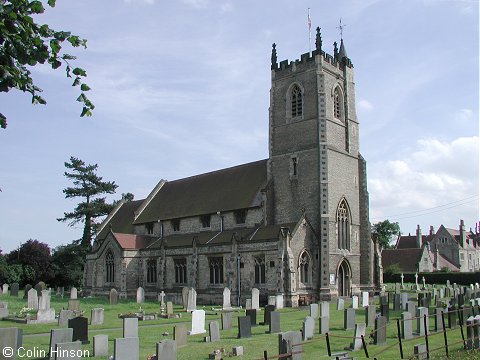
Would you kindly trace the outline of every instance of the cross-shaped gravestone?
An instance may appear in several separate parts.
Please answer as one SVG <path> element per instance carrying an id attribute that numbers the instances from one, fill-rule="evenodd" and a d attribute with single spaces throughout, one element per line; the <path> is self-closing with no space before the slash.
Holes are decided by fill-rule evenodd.
<path id="1" fill-rule="evenodd" d="M 165 292 L 162 290 L 159 295 L 160 304 L 161 306 L 165 306 Z"/>
<path id="2" fill-rule="evenodd" d="M 404 274 L 402 273 L 400 277 L 401 277 L 401 288 L 404 289 Z"/>
<path id="3" fill-rule="evenodd" d="M 419 291 L 418 278 L 418 273 L 415 273 L 415 280 L 416 290 Z"/>
<path id="4" fill-rule="evenodd" d="M 424 275 L 422 278 L 423 285 L 423 289 L 427 288 L 426 287 L 426 281 Z"/>

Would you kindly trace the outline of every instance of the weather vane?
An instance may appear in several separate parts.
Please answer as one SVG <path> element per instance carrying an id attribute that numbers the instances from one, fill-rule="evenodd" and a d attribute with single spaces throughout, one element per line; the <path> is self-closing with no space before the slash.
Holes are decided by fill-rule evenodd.
<path id="1" fill-rule="evenodd" d="M 343 39 L 343 31 L 346 26 L 345 24 L 342 24 L 342 19 L 340 18 L 339 26 L 336 28 L 340 30 L 341 39 Z"/>

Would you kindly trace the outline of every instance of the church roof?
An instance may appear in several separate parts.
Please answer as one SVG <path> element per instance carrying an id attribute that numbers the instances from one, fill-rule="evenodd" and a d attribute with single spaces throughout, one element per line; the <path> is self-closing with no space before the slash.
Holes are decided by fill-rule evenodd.
<path id="1" fill-rule="evenodd" d="M 384 269 L 392 265 L 397 264 L 403 272 L 408 272 L 410 273 L 418 271 L 418 265 L 421 259 L 422 255 L 424 249 L 418 248 L 409 248 L 407 249 L 384 249 L 381 254 L 382 258 L 382 265 Z"/>
<path id="2" fill-rule="evenodd" d="M 135 220 L 133 224 L 139 224 L 163 220 L 195 216 L 239 209 L 243 209 L 260 206 L 261 202 L 260 192 L 266 184 L 267 178 L 267 160 L 258 161 L 216 171 L 164 183 L 163 185 L 148 203 Z"/>
<path id="3" fill-rule="evenodd" d="M 156 237 L 144 235 L 129 234 L 117 233 L 113 233 L 113 235 L 123 250 L 124 249 L 142 249 L 155 242 L 156 241 Z"/>
<path id="4" fill-rule="evenodd" d="M 396 249 L 401 249 L 418 248 L 417 243 L 417 239 L 416 235 L 409 235 L 407 236 L 400 236 L 397 241 Z"/>
<path id="5" fill-rule="evenodd" d="M 104 239 L 108 234 L 111 226 L 112 231 L 120 233 L 133 233 L 133 229 L 134 213 L 139 207 L 143 202 L 145 200 L 135 200 L 137 201 L 123 202 L 115 212 L 110 219 L 107 219 L 107 223 L 102 225 L 102 227 L 97 235 L 97 239 Z"/>

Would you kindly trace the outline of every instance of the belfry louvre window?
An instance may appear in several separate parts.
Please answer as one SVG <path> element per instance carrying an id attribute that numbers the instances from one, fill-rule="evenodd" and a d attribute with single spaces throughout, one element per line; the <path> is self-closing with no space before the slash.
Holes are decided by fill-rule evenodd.
<path id="1" fill-rule="evenodd" d="M 187 268 L 186 259 L 184 258 L 176 258 L 178 259 L 174 259 L 175 275 L 175 283 L 180 284 L 188 283 L 187 282 Z"/>
<path id="2" fill-rule="evenodd" d="M 114 258 L 113 254 L 110 250 L 106 255 L 105 265 L 106 267 L 106 282 L 109 283 L 113 283 L 115 280 L 115 271 Z"/>
<path id="3" fill-rule="evenodd" d="M 215 257 L 213 258 L 209 258 L 210 280 L 210 284 L 222 284 L 223 282 L 223 257 Z"/>
<path id="4" fill-rule="evenodd" d="M 294 85 L 291 91 L 291 114 L 292 118 L 300 116 L 304 115 L 303 114 L 303 105 L 302 92 L 299 86 L 298 85 Z"/>
<path id="5" fill-rule="evenodd" d="M 254 261 L 255 263 L 255 283 L 258 284 L 263 284 L 266 282 L 265 279 L 266 278 L 265 273 L 265 258 L 262 256 L 258 257 L 255 257 Z"/>
<path id="6" fill-rule="evenodd" d="M 155 259 L 151 259 L 147 261 L 147 283 L 156 283 L 157 281 L 157 263 Z"/>
<path id="7" fill-rule="evenodd" d="M 350 225 L 349 212 L 348 205 L 345 199 L 342 199 L 339 205 L 337 212 L 337 226 L 338 248 L 343 249 L 350 250 Z"/>
<path id="8" fill-rule="evenodd" d="M 339 88 L 337 87 L 334 92 L 334 116 L 335 118 L 343 121 L 343 97 L 341 92 Z"/>

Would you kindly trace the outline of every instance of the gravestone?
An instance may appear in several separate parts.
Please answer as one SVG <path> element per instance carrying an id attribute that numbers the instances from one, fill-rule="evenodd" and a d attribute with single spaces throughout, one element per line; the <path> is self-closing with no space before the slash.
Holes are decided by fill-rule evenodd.
<path id="1" fill-rule="evenodd" d="M 134 337 L 132 338 L 128 337 L 126 338 L 118 338 L 114 339 L 114 354 L 113 356 L 115 360 L 139 360 L 139 337 Z"/>
<path id="2" fill-rule="evenodd" d="M 137 288 L 136 297 L 136 302 L 139 304 L 143 304 L 145 301 L 145 291 L 143 287 L 139 287 Z"/>
<path id="3" fill-rule="evenodd" d="M 275 306 L 277 310 L 279 309 L 283 309 L 284 307 L 284 298 L 282 294 L 277 294 L 275 300 Z"/>
<path id="4" fill-rule="evenodd" d="M 189 312 L 193 312 L 195 309 L 196 311 L 196 300 L 197 296 L 196 291 L 194 288 L 190 288 L 188 289 L 187 300 L 187 307 L 186 311 Z"/>
<path id="5" fill-rule="evenodd" d="M 393 304 L 393 310 L 396 311 L 401 310 L 401 297 L 400 293 L 396 293 L 395 295 L 394 293 Z"/>
<path id="6" fill-rule="evenodd" d="M 366 327 L 364 323 L 358 323 L 360 324 L 355 324 L 355 329 L 354 334 L 353 341 L 350 346 L 350 350 L 357 351 L 355 350 L 360 350 L 363 346 L 361 338 L 362 336 L 365 337 L 365 335 Z"/>
<path id="7" fill-rule="evenodd" d="M 203 310 L 193 310 L 191 314 L 192 314 L 191 326 L 191 330 L 189 331 L 189 335 L 201 334 L 206 333 L 205 326 L 205 311 Z"/>
<path id="8" fill-rule="evenodd" d="M 62 309 L 59 314 L 58 323 L 59 326 L 63 326 L 68 324 L 68 320 L 71 319 L 73 319 L 75 317 L 75 313 L 71 310 L 66 310 Z"/>
<path id="9" fill-rule="evenodd" d="M 466 319 L 466 331 L 467 335 L 466 346 L 466 350 L 472 350 L 473 348 L 473 340 L 474 336 L 473 334 L 474 318 L 475 317 L 471 316 Z"/>
<path id="10" fill-rule="evenodd" d="M 63 287 L 59 287 L 58 286 L 56 295 L 62 298 L 63 300 L 64 294 L 64 287 L 62 286 Z"/>
<path id="11" fill-rule="evenodd" d="M 168 317 L 169 317 L 174 314 L 173 305 L 174 304 L 170 301 L 168 301 L 166 305 L 166 313 Z"/>
<path id="12" fill-rule="evenodd" d="M 336 309 L 339 310 L 344 310 L 344 300 L 340 298 L 337 298 L 337 304 Z"/>
<path id="13" fill-rule="evenodd" d="M 107 356 L 108 354 L 108 335 L 97 335 L 93 336 L 93 356 L 96 357 L 103 356 Z"/>
<path id="14" fill-rule="evenodd" d="M 72 300 L 76 300 L 77 298 L 77 289 L 74 287 L 72 287 L 70 291 L 70 299 Z"/>
<path id="15" fill-rule="evenodd" d="M 36 289 L 38 294 L 41 294 L 41 291 L 44 290 L 45 290 L 46 286 L 44 282 L 41 281 L 37 283 L 34 288 Z"/>
<path id="16" fill-rule="evenodd" d="M 416 303 L 412 301 L 408 301 L 407 304 L 407 310 L 411 315 L 411 316 L 413 319 L 416 315 Z"/>
<path id="17" fill-rule="evenodd" d="M 256 316 L 257 310 L 255 309 L 248 309 L 245 311 L 245 315 L 250 317 L 251 321 L 251 325 L 254 326 L 257 324 L 256 320 Z"/>
<path id="18" fill-rule="evenodd" d="M 362 292 L 362 307 L 366 307 L 369 306 L 369 293 L 367 292 Z"/>
<path id="19" fill-rule="evenodd" d="M 11 285 L 10 296 L 14 297 L 18 297 L 19 285 L 18 283 L 14 283 Z"/>
<path id="20" fill-rule="evenodd" d="M 370 305 L 365 308 L 365 322 L 367 327 L 375 326 L 373 325 L 375 324 L 376 310 L 375 305 Z"/>
<path id="21" fill-rule="evenodd" d="M 387 328 L 386 330 L 387 322 L 385 316 L 381 316 L 377 318 L 376 317 L 375 322 L 375 323 L 374 344 L 378 345 L 382 345 L 386 343 L 386 334 Z"/>
<path id="22" fill-rule="evenodd" d="M 399 283 L 395 283 L 395 293 L 398 294 L 400 293 L 401 289 L 401 284 Z"/>
<path id="23" fill-rule="evenodd" d="M 42 296 L 40 296 L 39 301 L 38 311 L 37 312 L 36 323 L 46 323 L 55 322 L 55 310 L 50 308 L 50 292 L 47 290 L 42 290 Z"/>
<path id="24" fill-rule="evenodd" d="M 381 316 L 387 317 L 386 318 L 388 323 L 389 321 L 389 307 L 388 303 L 384 304 L 380 304 L 380 310 Z"/>
<path id="25" fill-rule="evenodd" d="M 354 295 L 352 297 L 352 308 L 354 309 L 358 309 L 359 301 L 358 296 Z"/>
<path id="26" fill-rule="evenodd" d="M 302 360 L 302 348 L 301 344 L 302 340 L 302 336 L 300 331 L 290 331 L 284 332 L 279 334 L 278 342 L 279 355 L 286 354 L 292 354 L 288 359 L 295 360 Z"/>
<path id="27" fill-rule="evenodd" d="M 163 340 L 156 344 L 156 359 L 159 360 L 176 360 L 177 358 L 177 347 L 175 341 L 166 339 L 167 340 Z"/>
<path id="28" fill-rule="evenodd" d="M 80 311 L 80 301 L 77 299 L 69 299 L 68 302 L 68 309 L 74 311 Z"/>
<path id="29" fill-rule="evenodd" d="M 310 316 L 315 319 L 318 319 L 319 315 L 319 305 L 317 303 L 313 303 L 309 305 L 309 316 Z"/>
<path id="30" fill-rule="evenodd" d="M 272 311 L 270 314 L 269 327 L 268 333 L 272 334 L 273 333 L 277 333 L 281 331 L 280 320 L 280 313 L 276 311 Z"/>
<path id="31" fill-rule="evenodd" d="M 209 324 L 209 332 L 210 342 L 215 342 L 220 340 L 220 332 L 219 325 L 218 321 L 210 321 Z"/>
<path id="32" fill-rule="evenodd" d="M 81 341 L 72 341 L 74 342 L 57 343 L 55 347 L 55 355 L 54 359 L 57 360 L 82 360 L 81 353 Z"/>
<path id="33" fill-rule="evenodd" d="M 56 344 L 61 343 L 72 342 L 73 333 L 73 329 L 69 328 L 64 328 L 66 329 L 51 329 L 50 336 L 50 340 L 49 349 L 55 349 Z M 49 359 L 54 359 L 55 352 L 51 351 L 50 351 L 49 355 Z"/>
<path id="34" fill-rule="evenodd" d="M 418 344 L 414 345 L 414 355 L 417 355 L 413 358 L 420 360 L 423 360 L 428 358 L 427 356 L 426 349 L 426 345 L 424 344 Z"/>
<path id="35" fill-rule="evenodd" d="M 259 299 L 259 293 L 260 293 L 258 289 L 256 288 L 252 288 L 252 309 L 258 310 L 259 308 L 260 310 Z"/>
<path id="36" fill-rule="evenodd" d="M 7 284 L 3 284 L 2 289 L 3 294 L 8 295 L 9 289 L 9 285 Z"/>
<path id="37" fill-rule="evenodd" d="M 429 326 L 428 319 L 428 308 L 423 307 L 419 307 L 416 314 L 417 320 L 417 334 L 420 336 L 424 336 L 426 331 L 427 335 L 429 333 L 428 324 Z M 425 329 L 424 319 L 424 315 L 427 315 L 427 326 Z"/>
<path id="38" fill-rule="evenodd" d="M 314 332 L 315 323 L 313 318 L 309 316 L 308 315 L 305 319 L 304 318 L 302 330 L 303 328 L 303 340 L 305 341 L 313 338 Z"/>
<path id="39" fill-rule="evenodd" d="M 110 291 L 109 296 L 109 301 L 110 305 L 116 305 L 118 302 L 118 293 L 116 289 L 114 288 L 113 287 Z"/>
<path id="40" fill-rule="evenodd" d="M 30 290 L 31 288 L 32 290 L 32 285 L 29 284 L 25 285 L 24 290 L 23 300 L 24 299 L 28 299 L 28 293 Z"/>
<path id="41" fill-rule="evenodd" d="M 447 319 L 448 317 L 448 328 L 455 328 L 457 325 L 457 311 L 455 307 L 453 306 L 448 308 Z"/>
<path id="42" fill-rule="evenodd" d="M 443 326 L 442 321 L 443 315 L 443 308 L 436 308 L 435 311 L 435 319 L 434 317 L 435 322 L 434 327 L 436 332 L 440 331 L 443 331 Z"/>
<path id="43" fill-rule="evenodd" d="M 354 329 L 355 325 L 355 309 L 351 308 L 346 308 L 348 309 L 344 309 L 344 330 L 347 330 Z"/>
<path id="44" fill-rule="evenodd" d="M 271 312 L 275 311 L 275 305 L 274 305 L 268 304 L 270 305 L 266 305 L 264 309 L 264 314 L 263 325 L 269 325 L 270 321 L 270 316 Z"/>
<path id="45" fill-rule="evenodd" d="M 222 312 L 221 314 L 222 330 L 227 330 L 232 328 L 232 312 Z"/>
<path id="46" fill-rule="evenodd" d="M 408 297 L 408 293 L 404 293 L 404 292 L 400 294 L 401 300 L 401 309 L 405 311 L 407 308 Z"/>
<path id="47" fill-rule="evenodd" d="M 50 294 L 48 290 L 42 290 L 41 295 L 39 299 L 39 303 L 38 308 L 40 310 L 46 310 L 50 309 Z"/>
<path id="48" fill-rule="evenodd" d="M 0 352 L 0 359 L 16 359 L 17 349 L 22 346 L 22 342 L 23 330 L 21 329 L 15 328 L 0 328 L 0 348 L 3 352 Z M 12 356 L 8 356 L 4 349 L 11 349 Z"/>
<path id="49" fill-rule="evenodd" d="M 243 317 L 241 316 L 237 318 L 238 320 L 238 333 L 237 338 L 242 338 L 251 337 L 251 320 L 249 316 L 245 316 Z"/>
<path id="50" fill-rule="evenodd" d="M 38 310 L 38 293 L 36 289 L 33 288 L 28 291 L 27 299 L 27 307 L 29 308 Z"/>
<path id="51" fill-rule="evenodd" d="M 325 334 L 329 332 L 329 324 L 330 318 L 326 316 L 321 316 L 319 319 L 319 333 L 321 334 Z"/>
<path id="52" fill-rule="evenodd" d="M 411 313 L 407 311 L 408 312 L 403 312 L 401 315 L 402 340 L 403 339 L 407 340 L 412 338 L 413 337 L 412 324 L 412 318 Z"/>
<path id="53" fill-rule="evenodd" d="M 275 306 L 276 304 L 276 296 L 268 296 L 268 303 L 266 304 L 271 305 Z"/>
<path id="54" fill-rule="evenodd" d="M 164 291 L 162 290 L 158 296 L 158 300 L 160 304 L 161 307 L 165 306 L 165 297 L 166 295 Z"/>
<path id="55" fill-rule="evenodd" d="M 175 340 L 177 347 L 177 348 L 183 346 L 187 345 L 187 330 L 185 326 L 183 325 L 175 325 L 173 331 L 173 340 Z"/>
<path id="56" fill-rule="evenodd" d="M 93 308 L 91 311 L 91 320 L 90 324 L 93 325 L 102 325 L 104 321 L 104 309 L 102 308 Z"/>
<path id="57" fill-rule="evenodd" d="M 68 328 L 72 328 L 73 330 L 72 341 L 76 341 L 78 340 L 82 342 L 82 344 L 85 344 L 89 342 L 88 339 L 88 319 L 85 317 L 75 317 L 77 318 L 69 319 L 68 322 Z"/>
<path id="58" fill-rule="evenodd" d="M 131 338 L 138 337 L 138 318 L 134 317 L 132 318 L 124 318 L 123 321 L 123 338 Z"/>
<path id="59" fill-rule="evenodd" d="M 229 288 L 225 287 L 223 291 L 223 301 L 222 310 L 230 310 L 232 309 L 231 302 L 231 293 Z"/>
<path id="60" fill-rule="evenodd" d="M 183 287 L 182 290 L 182 305 L 185 311 L 186 309 L 187 311 L 188 300 L 188 296 L 189 288 L 187 287 Z"/>
<path id="61" fill-rule="evenodd" d="M 479 349 L 480 345 L 480 338 L 479 340 L 480 333 L 479 329 L 480 325 L 480 315 L 476 315 L 474 318 L 473 335 L 474 335 L 473 348 L 475 349 Z"/>
<path id="62" fill-rule="evenodd" d="M 252 299 L 246 299 L 245 304 L 245 309 L 252 309 Z"/>
<path id="63" fill-rule="evenodd" d="M 330 305 L 328 301 L 323 301 L 321 302 L 320 303 L 320 316 L 323 317 L 330 317 Z"/>

